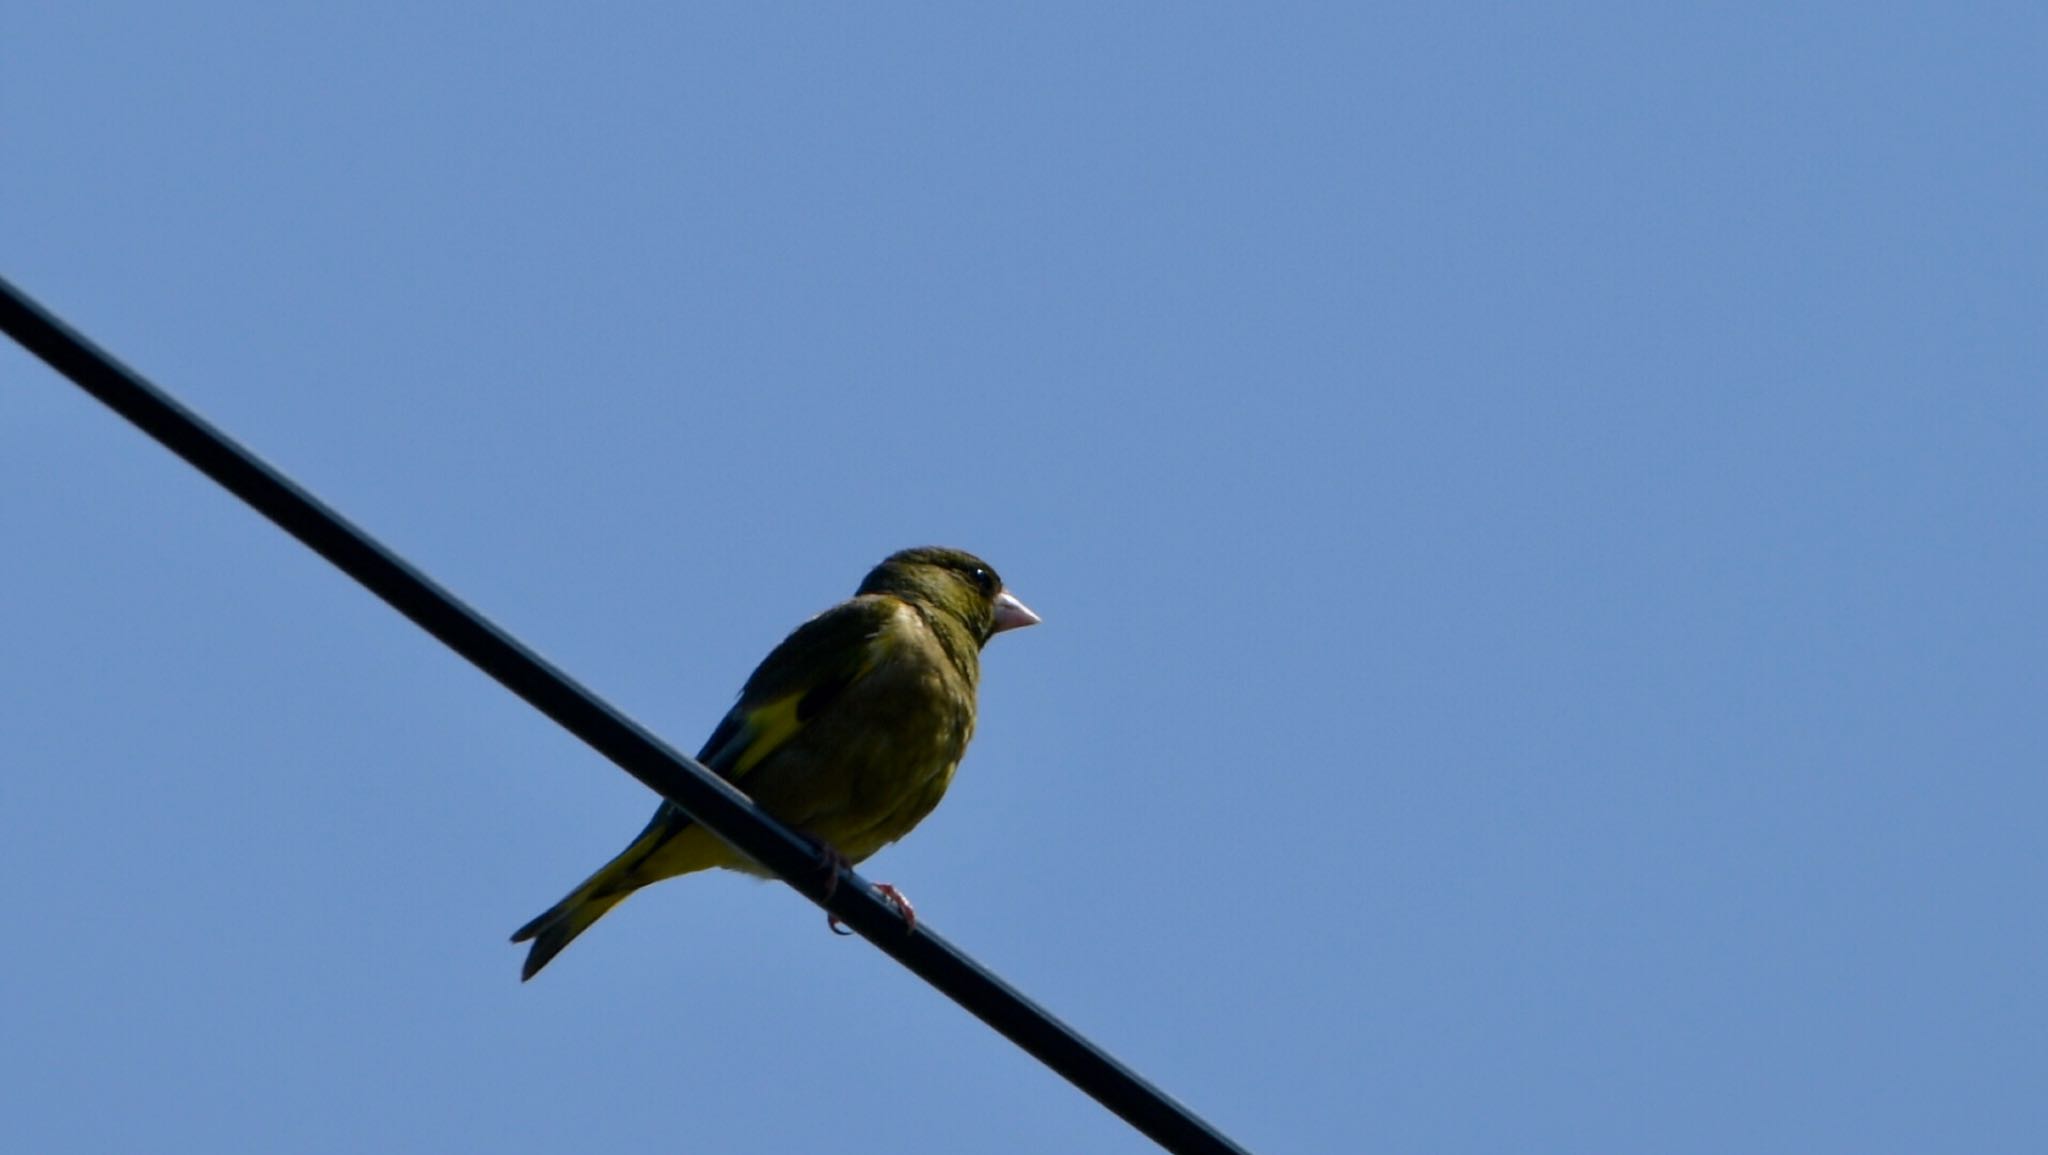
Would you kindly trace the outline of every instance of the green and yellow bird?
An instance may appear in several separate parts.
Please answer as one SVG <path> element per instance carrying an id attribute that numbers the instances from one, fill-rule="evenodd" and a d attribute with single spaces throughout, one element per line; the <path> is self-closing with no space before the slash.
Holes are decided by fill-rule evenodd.
<path id="1" fill-rule="evenodd" d="M 1010 593 L 990 565 L 964 551 L 928 546 L 894 553 L 866 575 L 855 595 L 801 625 L 762 661 L 697 756 L 701 762 L 748 794 L 769 813 L 817 841 L 825 858 L 857 863 L 909 832 L 935 807 L 954 777 L 975 725 L 980 648 L 998 632 L 1036 624 L 1041 618 Z M 528 980 L 590 925 L 640 887 L 674 876 L 719 867 L 760 875 L 769 873 L 697 824 L 673 804 L 664 802 L 638 839 L 566 897 L 512 935 L 513 943 L 533 940 L 521 977 Z M 879 888 L 911 918 L 909 904 L 892 888 Z"/>

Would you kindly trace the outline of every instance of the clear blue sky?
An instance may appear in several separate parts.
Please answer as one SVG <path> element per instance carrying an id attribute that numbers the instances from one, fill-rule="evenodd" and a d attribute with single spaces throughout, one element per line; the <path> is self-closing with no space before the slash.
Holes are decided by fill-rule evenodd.
<path id="1" fill-rule="evenodd" d="M 904 886 L 929 922 L 1259 1152 L 2025 1152 L 2048 1135 L 2048 721 L 2048 98 L 2048 19 L 2037 4 L 1026 6 L 1001 12 L 889 5 L 22 5 L 10 14 L 0 84 L 0 270 L 676 744 L 694 749 L 760 654 L 894 547 L 937 541 L 985 553 L 1047 622 L 990 646 L 980 736 L 946 805 L 866 873 Z M 782 888 L 724 875 L 669 882 L 621 908 L 528 986 L 506 937 L 639 829 L 647 793 L 12 346 L 0 350 L 0 846 L 0 1114 L 23 1151 L 1145 1152 L 1149 1143 Z"/>

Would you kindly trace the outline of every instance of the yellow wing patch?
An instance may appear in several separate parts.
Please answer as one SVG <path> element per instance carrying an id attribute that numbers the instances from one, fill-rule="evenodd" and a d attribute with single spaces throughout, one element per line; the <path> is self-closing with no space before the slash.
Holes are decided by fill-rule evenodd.
<path id="1" fill-rule="evenodd" d="M 748 711 L 745 729 L 747 745 L 733 764 L 732 776 L 736 779 L 743 776 L 796 733 L 799 727 L 798 708 L 803 695 L 797 692 Z"/>
<path id="2" fill-rule="evenodd" d="M 706 759 L 714 765 L 729 765 L 728 777 L 737 782 L 791 739 L 805 724 L 805 702 L 822 688 L 810 685 L 765 702 L 744 712 L 743 722 L 731 739 Z M 846 675 L 826 683 L 832 696 L 865 677 L 882 663 L 896 647 L 897 639 L 885 630 L 867 639 L 860 652 L 858 664 Z M 814 713 L 819 703 L 813 701 L 810 707 Z"/>

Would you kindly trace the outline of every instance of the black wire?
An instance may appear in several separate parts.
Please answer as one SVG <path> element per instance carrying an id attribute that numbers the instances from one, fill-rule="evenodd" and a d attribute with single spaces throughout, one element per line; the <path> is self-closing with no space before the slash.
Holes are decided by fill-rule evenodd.
<path id="1" fill-rule="evenodd" d="M 543 713 L 827 910 L 929 983 L 1173 1153 L 1245 1153 L 1221 1133 L 920 923 L 913 929 L 849 869 L 833 885 L 811 844 L 767 815 L 737 790 L 667 744 L 559 671 L 268 465 L 64 324 L 4 279 L 0 279 L 0 328 L 42 360 L 250 505 Z"/>

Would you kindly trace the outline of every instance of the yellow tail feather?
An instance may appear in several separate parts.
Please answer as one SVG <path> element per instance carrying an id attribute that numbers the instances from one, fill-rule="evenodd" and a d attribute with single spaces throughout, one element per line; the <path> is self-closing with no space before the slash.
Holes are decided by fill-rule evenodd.
<path id="1" fill-rule="evenodd" d="M 522 982 L 532 977 L 582 932 L 640 887 L 665 878 L 727 864 L 734 857 L 722 842 L 695 825 L 678 830 L 657 820 L 636 841 L 554 906 L 516 931 L 511 942 L 533 941 L 522 971 Z"/>

